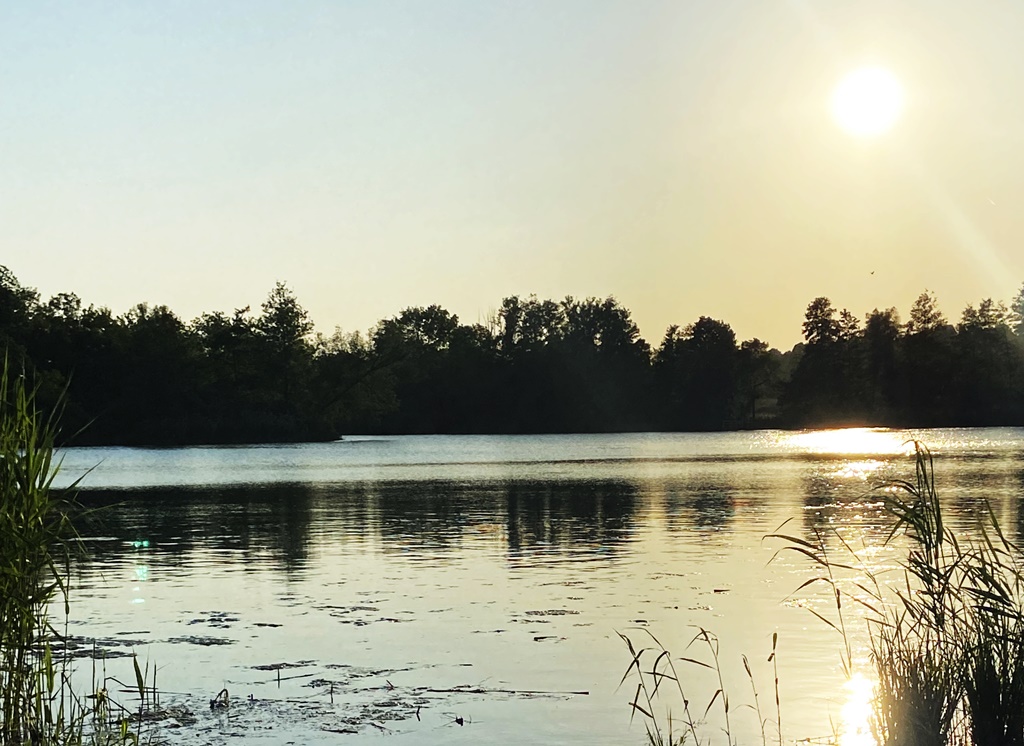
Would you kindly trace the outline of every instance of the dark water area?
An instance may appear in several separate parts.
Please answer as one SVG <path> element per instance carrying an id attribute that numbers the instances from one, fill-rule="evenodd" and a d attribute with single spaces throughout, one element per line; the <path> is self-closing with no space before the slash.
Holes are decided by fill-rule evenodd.
<path id="1" fill-rule="evenodd" d="M 185 560 L 194 550 L 205 549 L 235 553 L 244 558 L 259 557 L 279 572 L 300 573 L 309 566 L 311 542 L 326 540 L 325 529 L 340 542 L 367 541 L 373 535 L 392 548 L 418 547 L 440 553 L 457 552 L 480 531 L 495 531 L 494 518 L 501 515 L 509 559 L 535 552 L 538 546 L 579 556 L 590 552 L 605 556 L 615 552 L 632 534 L 638 495 L 637 487 L 625 481 L 499 483 L 479 485 L 454 482 L 431 481 L 325 486 L 295 484 L 211 487 L 161 487 L 138 490 L 85 490 L 79 500 L 90 512 L 84 529 L 116 536 L 146 536 L 147 549 L 166 555 L 169 564 Z M 96 540 L 91 559 L 101 561 L 122 551 L 119 542 Z"/>
<path id="2" fill-rule="evenodd" d="M 987 499 L 1011 535 L 1024 536 L 1024 431 L 1012 429 L 904 431 L 873 430 L 564 436 L 424 436 L 353 438 L 330 444 L 178 449 L 71 449 L 64 454 L 64 481 L 84 475 L 80 500 L 91 511 L 82 529 L 89 553 L 74 566 L 71 632 L 85 649 L 104 650 L 108 674 L 130 678 L 130 652 L 157 667 L 164 700 L 190 709 L 197 719 L 174 731 L 175 743 L 320 743 L 387 738 L 413 743 L 643 743 L 643 727 L 629 721 L 634 682 L 619 683 L 630 658 L 619 631 L 641 641 L 649 631 L 676 654 L 706 658 L 707 651 L 687 646 L 701 627 L 719 636 L 723 672 L 735 708 L 733 730 L 742 743 L 761 743 L 756 716 L 739 705 L 752 700 L 741 656 L 748 655 L 763 698 L 771 699 L 770 641 L 777 632 L 785 737 L 795 739 L 847 732 L 843 744 L 863 743 L 864 714 L 840 670 L 840 640 L 807 609 L 829 612 L 828 601 L 809 589 L 793 595 L 812 569 L 764 538 L 779 528 L 804 538 L 832 528 L 866 551 L 877 568 L 894 565 L 894 550 L 879 550 L 887 531 L 875 484 L 914 473 L 905 441 L 919 436 L 935 451 L 938 484 L 949 519 L 969 533 Z M 705 704 L 718 685 L 694 666 L 687 674 L 687 696 Z M 853 619 L 855 656 L 861 675 L 870 676 L 863 628 Z M 234 701 L 227 712 L 210 712 L 207 701 L 226 686 Z M 713 709 L 706 731 L 716 742 L 723 740 Z"/>

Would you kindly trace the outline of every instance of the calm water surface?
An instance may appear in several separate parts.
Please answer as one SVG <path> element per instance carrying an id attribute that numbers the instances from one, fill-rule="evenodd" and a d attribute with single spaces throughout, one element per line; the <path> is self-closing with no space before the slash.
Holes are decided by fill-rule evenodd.
<path id="1" fill-rule="evenodd" d="M 984 499 L 990 500 L 1011 536 L 1024 532 L 1024 429 L 914 431 L 852 430 L 787 433 L 354 437 L 330 444 L 171 449 L 72 449 L 64 452 L 63 480 L 82 478 L 82 503 L 102 507 L 84 528 L 91 555 L 76 565 L 70 630 L 85 646 L 106 652 L 106 674 L 131 681 L 131 651 L 156 668 L 164 702 L 188 706 L 199 720 L 173 732 L 179 743 L 349 743 L 385 739 L 414 744 L 643 744 L 643 725 L 629 722 L 635 680 L 618 685 L 630 659 L 619 631 L 642 643 L 648 630 L 676 654 L 711 660 L 705 646 L 686 646 L 701 627 L 716 635 L 739 743 L 761 743 L 760 730 L 741 656 L 749 656 L 765 716 L 775 720 L 770 647 L 777 632 L 783 735 L 788 742 L 848 730 L 847 744 L 865 723 L 840 670 L 840 640 L 804 607 L 829 612 L 828 602 L 807 591 L 792 595 L 812 570 L 787 552 L 770 562 L 781 543 L 763 538 L 786 522 L 785 532 L 809 538 L 816 529 L 837 528 L 859 545 L 876 546 L 885 535 L 875 484 L 887 478 L 913 476 L 905 440 L 920 437 L 937 455 L 937 480 L 949 515 L 968 531 Z M 679 664 L 688 697 L 701 714 L 718 685 L 696 666 Z M 208 701 L 225 686 L 233 698 L 229 710 L 210 713 Z M 854 620 L 857 663 L 869 675 L 862 627 Z M 716 705 L 704 734 L 724 744 Z"/>

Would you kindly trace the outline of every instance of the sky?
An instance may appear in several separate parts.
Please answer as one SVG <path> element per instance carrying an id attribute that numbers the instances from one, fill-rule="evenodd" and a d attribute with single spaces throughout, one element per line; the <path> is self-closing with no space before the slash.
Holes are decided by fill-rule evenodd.
<path id="1" fill-rule="evenodd" d="M 125 2 L 6 0 L 0 4 L 0 263 L 45 297 L 67 290 L 119 314 L 141 301 L 166 304 L 187 320 L 205 312 L 259 305 L 277 280 L 287 282 L 321 330 L 361 331 L 409 306 L 440 304 L 468 323 L 487 320 L 507 295 L 617 297 L 655 346 L 669 326 L 710 316 L 729 322 L 741 339 L 757 337 L 784 349 L 797 342 L 807 303 L 821 294 L 857 315 L 894 305 L 906 319 L 912 300 L 929 288 L 949 318 L 986 297 L 1010 301 L 1024 281 L 1024 5 L 1013 0 L 714 0 L 406 0 L 170 0 Z M 864 65 L 884 66 L 900 81 L 907 100 L 895 127 L 874 138 L 854 138 L 835 125 L 828 108 L 832 90 L 845 73 Z"/>

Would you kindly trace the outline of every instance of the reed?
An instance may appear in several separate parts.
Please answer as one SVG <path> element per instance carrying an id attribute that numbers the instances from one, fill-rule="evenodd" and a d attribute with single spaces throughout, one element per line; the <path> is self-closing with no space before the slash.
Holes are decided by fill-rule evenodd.
<path id="1" fill-rule="evenodd" d="M 1024 746 L 1024 574 L 1021 549 L 1005 537 L 993 512 L 987 508 L 980 539 L 971 549 L 969 561 L 965 562 L 968 579 L 964 589 L 968 608 L 960 641 L 964 704 L 972 742 L 977 746 Z"/>
<path id="2" fill-rule="evenodd" d="M 823 584 L 833 601 L 833 613 L 811 612 L 840 635 L 839 656 L 847 676 L 853 673 L 850 606 L 857 605 L 864 612 L 877 681 L 872 728 L 878 746 L 1024 746 L 1024 551 L 1004 534 L 993 510 L 985 503 L 975 529 L 963 539 L 945 522 L 935 482 L 934 458 L 925 445 L 914 442 L 914 478 L 879 484 L 889 528 L 885 544 L 900 547 L 897 582 L 870 568 L 838 531 L 814 532 L 811 538 L 776 532 L 768 537 L 784 541 L 783 551 L 797 552 L 821 571 L 795 590 Z M 684 736 L 699 744 L 698 721 L 692 717 L 672 655 L 648 632 L 655 646 L 637 649 L 625 635 L 632 659 L 623 681 L 634 675 L 639 679 L 631 710 L 644 716 L 651 745 L 683 743 L 659 719 L 656 701 L 664 695 L 665 684 L 671 684 L 684 705 Z M 717 701 L 723 709 L 726 743 L 732 744 L 729 701 L 721 680 L 717 640 L 702 628 L 695 639 L 711 650 L 711 664 L 688 658 L 677 659 L 719 671 L 718 686 L 702 717 L 702 721 Z M 750 667 L 744 656 L 764 743 L 769 739 Z M 774 684 L 776 711 L 774 736 L 783 743 L 777 666 Z M 777 664 L 775 637 L 769 662 Z"/>
<path id="3" fill-rule="evenodd" d="M 74 728 L 64 677 L 67 672 L 54 657 L 55 632 L 46 615 L 51 601 L 59 598 L 67 612 L 68 540 L 73 534 L 63 496 L 51 488 L 56 469 L 53 460 L 54 420 L 42 416 L 35 407 L 34 394 L 22 378 L 10 376 L 6 364 L 0 376 L 0 706 L 3 716 L 2 742 L 7 744 L 60 742 L 60 734 Z"/>
<path id="4" fill-rule="evenodd" d="M 736 746 L 737 741 L 733 732 L 732 717 L 735 710 L 724 682 L 719 640 L 714 634 L 698 626 L 697 632 L 685 649 L 688 654 L 696 646 L 691 655 L 674 656 L 646 627 L 636 631 L 650 643 L 639 647 L 629 635 L 618 632 L 631 654 L 631 660 L 618 686 L 632 679 L 636 679 L 636 688 L 630 704 L 632 718 L 638 714 L 643 717 L 649 746 L 671 746 L 711 744 L 715 741 L 708 733 L 708 716 L 716 710 L 724 743 L 728 746 Z M 702 709 L 698 705 L 691 709 L 676 663 L 703 669 L 714 676 L 717 686 Z M 751 687 L 754 703 L 741 705 L 741 709 L 749 709 L 757 716 L 762 746 L 769 745 L 768 725 L 771 721 L 763 713 L 754 675 L 748 658 L 744 654 L 741 659 Z M 775 733 L 771 743 L 783 744 L 781 709 L 778 685 L 777 654 L 778 634 L 772 640 L 772 651 L 766 662 L 773 663 L 775 701 L 776 709 L 774 716 Z M 677 720 L 672 715 L 672 706 L 679 707 L 683 717 Z"/>
<path id="5" fill-rule="evenodd" d="M 924 444 L 914 442 L 915 474 L 911 480 L 892 480 L 880 486 L 890 527 L 886 543 L 905 542 L 905 555 L 899 564 L 902 580 L 891 585 L 857 559 L 857 553 L 843 541 L 844 559 L 829 556 L 823 536 L 814 543 L 785 533 L 773 535 L 826 571 L 804 584 L 825 583 L 832 591 L 840 621 L 844 599 L 855 601 L 865 609 L 877 682 L 873 728 L 879 746 L 1024 746 L 1024 553 L 1005 536 L 991 507 L 986 503 L 975 529 L 964 540 L 945 523 L 935 481 L 933 456 Z M 841 633 L 845 646 L 844 665 L 848 664 L 849 644 L 845 626 L 818 615 Z"/>
<path id="6" fill-rule="evenodd" d="M 692 735 L 697 744 L 696 726 L 689 712 L 689 702 L 686 697 L 671 654 L 651 632 L 645 629 L 641 630 L 654 644 L 640 647 L 635 646 L 632 639 L 621 632 L 617 633 L 626 645 L 631 656 L 631 660 L 620 682 L 619 687 L 635 675 L 637 686 L 631 704 L 631 721 L 636 714 L 643 715 L 649 746 L 680 746 L 687 742 L 688 735 Z M 663 719 L 659 714 L 657 705 L 662 696 L 662 688 L 673 690 L 678 696 L 684 710 L 685 722 L 683 733 L 677 735 L 670 710 Z"/>
<path id="7" fill-rule="evenodd" d="M 1005 536 L 991 507 L 986 503 L 972 539 L 961 540 L 944 521 L 935 485 L 933 457 L 925 446 L 915 442 L 916 480 L 892 482 L 886 507 L 895 520 L 894 531 L 902 531 L 911 541 L 904 567 L 907 579 L 897 597 L 896 608 L 879 621 L 874 646 L 880 689 L 879 741 L 884 744 L 972 744 L 976 746 L 1024 744 L 1024 581 L 1021 549 Z M 912 740 L 898 737 L 917 716 L 924 721 Z M 883 709 L 900 698 L 913 703 L 888 715 Z"/>
<path id="8" fill-rule="evenodd" d="M 73 663 L 65 644 L 69 605 L 70 560 L 78 541 L 71 518 L 76 484 L 61 491 L 52 486 L 60 465 L 53 460 L 58 412 L 43 414 L 36 406 L 35 392 L 21 376 L 11 375 L 6 361 L 0 371 L 0 711 L 2 715 L 0 746 L 71 746 L 139 743 L 140 729 L 132 730 L 128 712 L 108 697 L 105 674 L 101 683 L 93 671 L 92 693 L 82 698 L 72 686 Z M 64 636 L 56 629 L 49 614 L 56 608 L 62 610 Z M 142 709 L 135 718 L 141 723 Z M 142 708 L 150 702 L 143 697 Z"/>

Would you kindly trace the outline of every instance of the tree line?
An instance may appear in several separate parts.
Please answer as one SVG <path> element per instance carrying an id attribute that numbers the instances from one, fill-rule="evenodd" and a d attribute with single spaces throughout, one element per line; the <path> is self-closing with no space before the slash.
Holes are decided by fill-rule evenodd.
<path id="1" fill-rule="evenodd" d="M 1024 425 L 1024 285 L 1009 306 L 987 299 L 965 308 L 957 324 L 949 322 L 927 290 L 916 300 L 904 324 L 895 309 L 873 310 L 862 319 L 819 296 L 806 307 L 802 343 L 784 353 L 755 338 L 740 342 L 727 322 L 702 316 L 688 326 L 670 326 L 656 349 L 643 339 L 628 310 L 612 297 L 560 300 L 508 297 L 487 323 L 466 324 L 438 305 L 408 308 L 364 333 L 315 334 L 307 312 L 286 284 L 277 283 L 258 310 L 207 313 L 187 323 L 166 306 L 141 303 L 122 315 L 83 302 L 74 293 L 60 293 L 46 300 L 0 266 L 0 343 L 9 365 L 30 377 L 43 403 L 62 403 L 63 436 L 75 444 L 161 445 L 326 440 L 348 433 L 517 433 L 727 429 L 865 424 L 901 426 Z"/>

